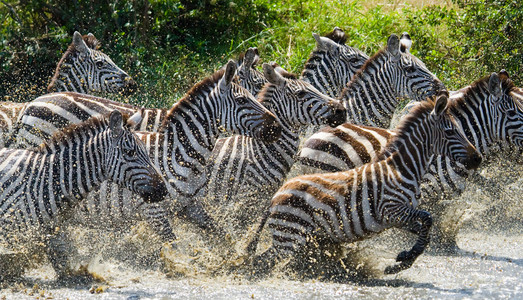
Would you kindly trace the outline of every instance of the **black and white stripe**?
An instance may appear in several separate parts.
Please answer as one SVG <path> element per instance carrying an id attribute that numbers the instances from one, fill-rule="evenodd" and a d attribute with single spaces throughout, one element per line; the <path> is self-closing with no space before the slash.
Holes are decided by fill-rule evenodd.
<path id="1" fill-rule="evenodd" d="M 170 109 L 164 112 L 162 123 L 157 133 L 142 132 L 141 136 L 155 165 L 160 169 L 167 183 L 167 187 L 172 201 L 163 205 L 148 205 L 117 186 L 104 183 L 96 193 L 90 193 L 86 201 L 80 206 L 79 219 L 86 222 L 90 219 L 92 224 L 98 224 L 101 218 L 117 225 L 145 217 L 163 239 L 173 242 L 175 237 L 168 220 L 173 211 L 206 229 L 212 229 L 211 220 L 203 209 L 198 197 L 204 195 L 207 178 L 205 166 L 220 132 L 222 128 L 231 133 L 241 134 L 271 142 L 279 136 L 281 128 L 273 114 L 256 101 L 250 93 L 232 81 L 236 70 L 236 64 L 230 60 L 225 70 L 221 70 L 194 86 L 187 94 Z M 67 94 L 54 94 L 58 97 L 89 98 L 93 104 L 99 98 L 78 94 L 65 93 Z M 115 103 L 115 107 L 126 110 L 127 106 L 119 106 Z M 104 103 L 113 103 L 105 99 Z"/>
<path id="2" fill-rule="evenodd" d="M 68 91 L 88 94 L 107 93 L 120 93 L 129 94 L 135 91 L 136 85 L 130 76 L 122 70 L 105 54 L 99 50 L 99 42 L 90 32 L 88 35 L 82 36 L 76 31 L 73 36 L 73 41 L 63 55 L 58 64 L 54 75 L 48 87 L 48 92 L 63 92 Z M 4 147 L 5 142 L 12 134 L 15 124 L 19 121 L 27 103 L 0 102 L 0 147 Z M 41 141 L 35 144 L 40 144 Z"/>
<path id="3" fill-rule="evenodd" d="M 115 111 L 107 118 L 93 118 L 78 125 L 73 125 L 56 134 L 48 141 L 37 148 L 29 150 L 0 149 L 0 227 L 4 238 L 15 241 L 22 235 L 24 239 L 30 236 L 47 240 L 45 235 L 54 235 L 56 229 L 67 216 L 68 211 L 77 205 L 82 198 L 106 180 L 110 180 L 131 190 L 148 202 L 156 202 L 162 200 L 167 193 L 166 186 L 157 168 L 152 164 L 144 145 L 129 128 L 141 117 L 139 113 L 129 119 L 124 126 L 121 112 Z M 64 270 L 60 266 L 59 260 L 52 256 L 52 260 L 60 275 Z M 56 249 L 48 249 L 56 252 Z"/>
<path id="4" fill-rule="evenodd" d="M 113 62 L 110 57 L 99 50 L 99 41 L 91 34 L 82 37 L 81 34 L 75 31 L 73 35 L 73 41 L 58 63 L 55 73 L 48 87 L 48 92 L 52 92 L 69 91 L 87 94 L 108 93 L 118 93 L 129 94 L 135 91 L 136 85 L 130 76 Z"/>
<path id="5" fill-rule="evenodd" d="M 219 139 L 215 146 L 208 163 L 209 185 L 205 199 L 210 202 L 215 214 L 227 219 L 226 223 L 229 227 L 237 229 L 234 224 L 238 224 L 240 230 L 244 229 L 245 225 L 254 222 L 262 209 L 266 207 L 271 196 L 279 187 L 292 166 L 299 144 L 301 131 L 309 125 L 326 125 L 335 126 L 345 121 L 346 113 L 342 105 L 336 100 L 326 96 L 304 81 L 278 67 L 274 68 L 271 64 L 263 64 L 264 76 L 271 82 L 263 88 L 259 96 L 260 102 L 276 116 L 283 129 L 280 138 L 271 144 L 245 136 L 235 136 L 227 138 Z"/>
<path id="6" fill-rule="evenodd" d="M 329 33 L 324 37 L 314 34 L 313 35 L 316 41 L 316 48 L 311 54 L 305 65 L 301 75 L 301 79 L 309 83 L 324 94 L 337 99 L 341 94 L 344 88 L 358 70 L 362 67 L 369 57 L 358 49 L 351 47 L 345 44 L 347 37 L 343 30 L 335 26 L 333 31 Z"/>
<path id="7" fill-rule="evenodd" d="M 515 87 L 506 72 L 502 71 L 498 74 L 494 73 L 487 77 L 481 78 L 469 86 L 451 93 L 449 111 L 464 130 L 467 137 L 483 156 L 487 156 L 499 143 L 510 144 L 523 150 L 523 91 Z M 348 170 L 374 160 L 391 138 L 396 135 L 395 131 L 349 124 L 344 124 L 335 128 L 325 128 L 313 135 L 305 142 L 298 159 L 300 163 L 323 171 L 332 172 Z M 467 178 L 471 175 L 464 167 L 447 157 L 438 156 L 430 166 L 425 176 L 421 191 L 424 199 L 438 199 L 461 195 L 467 184 Z M 455 243 L 455 237 L 445 237 L 449 243 Z M 447 249 L 453 245 L 440 245 Z M 429 202 L 436 205 L 436 201 Z"/>
<path id="8" fill-rule="evenodd" d="M 313 248 L 318 245 L 346 243 L 362 239 L 391 227 L 401 228 L 417 234 L 418 238 L 411 250 L 401 252 L 396 259 L 400 264 L 387 267 L 385 272 L 391 274 L 399 272 L 410 267 L 418 256 L 423 252 L 429 242 L 429 231 L 432 224 L 431 214 L 417 209 L 419 184 L 433 155 L 438 154 L 448 155 L 471 167 L 477 167 L 481 160 L 479 153 L 466 139 L 464 134 L 446 111 L 447 99 L 445 95 L 438 98 L 436 102 L 426 101 L 416 108 L 399 126 L 397 135 L 391 144 L 389 156 L 377 162 L 364 165 L 356 169 L 344 172 L 300 176 L 287 181 L 273 197 L 271 206 L 248 249 L 251 253 L 255 250 L 258 237 L 265 223 L 272 234 L 272 247 L 254 259 L 254 265 L 259 273 L 270 270 L 278 257 L 293 257 L 307 247 Z"/>
<path id="9" fill-rule="evenodd" d="M 256 97 L 263 87 L 267 82 L 266 78 L 260 71 L 256 69 L 259 59 L 259 53 L 257 48 L 251 46 L 246 52 L 241 54 L 238 59 L 238 70 L 237 68 L 238 83 L 244 88 L 249 91 L 252 95 Z"/>

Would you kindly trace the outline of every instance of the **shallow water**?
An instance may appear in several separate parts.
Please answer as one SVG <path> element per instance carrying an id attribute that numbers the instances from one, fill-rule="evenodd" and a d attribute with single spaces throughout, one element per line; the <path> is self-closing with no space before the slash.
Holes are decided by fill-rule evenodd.
<path id="1" fill-rule="evenodd" d="M 146 225 L 137 225 L 129 232 L 118 234 L 78 228 L 74 229 L 77 244 L 80 248 L 81 260 L 88 270 L 98 281 L 85 283 L 57 282 L 51 266 L 45 261 L 28 270 L 21 279 L 0 283 L 0 299 L 45 299 L 51 297 L 55 299 L 76 299 L 90 297 L 97 299 L 261 299 L 344 299 L 353 297 L 399 299 L 440 298 L 523 298 L 523 225 L 521 216 L 523 212 L 523 166 L 495 160 L 481 171 L 484 176 L 491 178 L 502 188 L 498 199 L 493 199 L 479 185 L 471 184 L 458 202 L 454 202 L 450 209 L 461 210 L 461 228 L 458 238 L 458 245 L 467 252 L 457 256 L 436 255 L 429 252 L 420 256 L 411 268 L 396 275 L 383 275 L 383 269 L 394 262 L 394 258 L 400 251 L 412 247 L 414 236 L 392 230 L 357 244 L 353 264 L 363 266 L 358 272 L 368 274 L 368 278 L 347 278 L 337 281 L 306 277 L 284 268 L 278 269 L 265 279 L 254 281 L 231 270 L 229 266 L 240 260 L 237 253 L 245 245 L 239 242 L 232 251 L 227 241 L 212 245 L 193 228 L 180 223 L 176 228 L 179 237 L 180 253 L 163 252 L 164 261 L 168 262 L 163 268 L 157 257 L 161 243 L 152 237 Z"/>

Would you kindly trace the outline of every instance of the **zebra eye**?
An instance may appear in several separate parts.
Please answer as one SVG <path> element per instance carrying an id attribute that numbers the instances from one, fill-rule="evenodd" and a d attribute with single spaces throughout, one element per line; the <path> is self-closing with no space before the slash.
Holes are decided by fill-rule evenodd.
<path id="1" fill-rule="evenodd" d="M 405 66 L 405 71 L 409 73 L 412 73 L 416 71 L 416 68 L 414 66 L 410 65 L 406 67 Z"/>
<path id="2" fill-rule="evenodd" d="M 102 68 L 104 66 L 104 62 L 102 61 L 96 61 L 95 64 L 97 68 Z"/>
<path id="3" fill-rule="evenodd" d="M 512 109 L 510 109 L 506 111 L 506 115 L 510 118 L 512 118 L 516 117 L 517 113 Z"/>
<path id="4" fill-rule="evenodd" d="M 243 104 L 247 103 L 247 99 L 244 97 L 239 97 L 238 96 L 237 101 L 239 104 Z"/>
<path id="5" fill-rule="evenodd" d="M 299 91 L 298 91 L 296 95 L 298 96 L 296 97 L 302 98 L 300 99 L 306 98 L 308 93 L 306 91 L 302 90 L 301 90 Z"/>

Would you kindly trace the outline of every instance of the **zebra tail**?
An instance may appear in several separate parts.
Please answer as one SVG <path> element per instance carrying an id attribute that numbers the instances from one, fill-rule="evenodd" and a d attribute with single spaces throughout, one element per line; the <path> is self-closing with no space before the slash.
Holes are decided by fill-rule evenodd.
<path id="1" fill-rule="evenodd" d="M 246 250 L 248 255 L 251 256 L 255 254 L 260 235 L 270 215 L 270 210 L 268 207 L 265 211 L 265 212 L 255 233 L 253 238 L 249 243 L 247 246 Z"/>

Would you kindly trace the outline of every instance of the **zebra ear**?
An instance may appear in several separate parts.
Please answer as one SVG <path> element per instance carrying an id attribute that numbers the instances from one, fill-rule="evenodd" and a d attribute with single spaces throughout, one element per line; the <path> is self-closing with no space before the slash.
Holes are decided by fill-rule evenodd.
<path id="1" fill-rule="evenodd" d="M 112 132 L 112 136 L 115 138 L 121 135 L 123 131 L 123 120 L 121 112 L 117 110 L 113 110 L 110 115 L 109 118 L 109 127 Z"/>
<path id="2" fill-rule="evenodd" d="M 135 128 L 136 126 L 136 125 L 140 124 L 143 118 L 142 116 L 143 116 L 144 107 L 141 107 L 140 109 L 127 120 L 127 127 L 130 128 Z"/>
<path id="3" fill-rule="evenodd" d="M 443 94 L 443 95 L 438 96 L 436 100 L 432 114 L 439 117 L 446 110 L 448 102 L 448 98 L 447 95 Z"/>
<path id="4" fill-rule="evenodd" d="M 397 35 L 393 34 L 390 34 L 392 35 L 388 38 L 387 45 L 387 50 L 395 59 L 399 59 L 400 55 L 399 48 L 399 39 Z"/>
<path id="5" fill-rule="evenodd" d="M 269 82 L 278 86 L 283 86 L 286 82 L 285 78 L 278 73 L 272 65 L 264 63 L 262 66 L 264 75 Z"/>
<path id="6" fill-rule="evenodd" d="M 501 84 L 500 79 L 497 73 L 492 73 L 489 79 L 489 83 L 488 86 L 490 94 L 497 98 L 501 96 Z"/>
<path id="7" fill-rule="evenodd" d="M 313 33 L 313 35 L 314 39 L 315 37 L 317 50 L 321 51 L 325 51 L 327 52 L 336 50 L 339 46 L 337 43 L 330 39 L 325 37 L 322 37 L 315 33 Z"/>
<path id="8" fill-rule="evenodd" d="M 499 72 L 499 76 L 501 81 L 510 79 L 510 77 L 508 73 L 505 69 L 503 69 Z"/>
<path id="9" fill-rule="evenodd" d="M 256 62 L 258 61 L 259 57 L 257 53 L 257 48 L 252 47 L 248 49 L 245 54 L 244 62 L 243 62 L 246 68 L 250 68 L 255 65 Z"/>
<path id="10" fill-rule="evenodd" d="M 221 80 L 220 78 L 220 86 L 223 88 L 225 88 L 229 86 L 233 80 L 236 72 L 237 66 L 237 65 L 233 60 L 229 60 L 226 66 L 226 70 Z"/>
<path id="11" fill-rule="evenodd" d="M 75 47 L 75 49 L 81 53 L 89 53 L 89 49 L 88 47 L 84 41 L 81 35 L 78 31 L 75 31 L 73 35 L 73 43 Z"/>
<path id="12" fill-rule="evenodd" d="M 403 32 L 400 39 L 400 50 L 405 53 L 409 53 L 412 45 L 412 41 L 409 34 L 407 32 Z"/>

